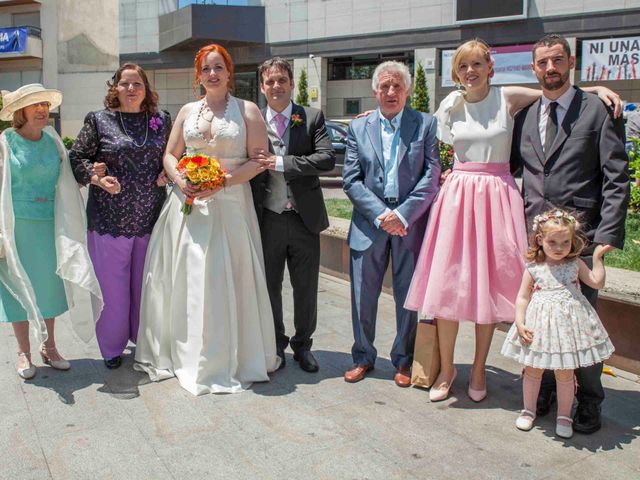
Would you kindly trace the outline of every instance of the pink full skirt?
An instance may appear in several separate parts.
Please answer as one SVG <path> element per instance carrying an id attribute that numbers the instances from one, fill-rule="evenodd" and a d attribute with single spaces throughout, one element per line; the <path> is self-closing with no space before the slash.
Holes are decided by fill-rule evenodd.
<path id="1" fill-rule="evenodd" d="M 444 184 L 432 208 L 420 254 L 405 303 L 405 308 L 420 312 L 423 316 L 486 324 L 514 321 L 515 311 L 514 304 L 524 271 L 524 256 L 527 246 L 526 230 L 522 197 L 509 170 L 509 163 L 457 163 Z"/>

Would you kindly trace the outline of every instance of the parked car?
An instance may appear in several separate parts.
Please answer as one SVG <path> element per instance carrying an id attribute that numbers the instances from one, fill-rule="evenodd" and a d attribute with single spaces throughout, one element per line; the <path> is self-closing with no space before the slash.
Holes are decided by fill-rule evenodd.
<path id="1" fill-rule="evenodd" d="M 347 136 L 347 130 L 345 124 L 331 121 L 326 121 L 327 130 L 335 152 L 336 158 L 335 166 L 333 170 L 321 176 L 336 177 L 341 177 L 344 163 L 344 158 L 346 150 Z"/>

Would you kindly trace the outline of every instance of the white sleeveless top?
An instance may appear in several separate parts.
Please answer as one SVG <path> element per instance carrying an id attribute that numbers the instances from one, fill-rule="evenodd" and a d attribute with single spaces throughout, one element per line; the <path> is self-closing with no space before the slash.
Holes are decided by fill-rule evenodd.
<path id="1" fill-rule="evenodd" d="M 493 163 L 508 163 L 510 158 L 513 127 L 513 119 L 509 114 L 507 104 L 504 98 L 502 88 L 498 87 L 490 87 L 489 93 L 483 100 L 474 103 L 466 102 L 463 93 L 459 91 L 452 92 L 442 101 L 435 115 L 438 121 L 438 129 L 437 136 L 442 142 L 453 145 L 455 161 L 462 162 Z"/>

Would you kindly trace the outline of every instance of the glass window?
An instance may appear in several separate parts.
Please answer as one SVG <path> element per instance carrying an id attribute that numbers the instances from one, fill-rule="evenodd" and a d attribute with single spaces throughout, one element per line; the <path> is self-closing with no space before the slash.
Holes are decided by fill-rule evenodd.
<path id="1" fill-rule="evenodd" d="M 358 98 L 356 99 L 345 99 L 344 101 L 345 109 L 344 107 L 345 115 L 356 115 L 360 113 L 361 113 L 360 103 L 360 99 Z"/>
<path id="2" fill-rule="evenodd" d="M 487 19 L 501 19 L 504 17 L 526 17 L 527 13 L 527 0 L 512 0 L 508 1 L 500 0 L 456 0 L 455 9 L 456 22 L 470 22 Z"/>
<path id="3" fill-rule="evenodd" d="M 40 12 L 29 12 L 27 13 L 14 13 L 12 16 L 12 20 L 13 26 L 31 26 L 40 28 Z"/>
<path id="4" fill-rule="evenodd" d="M 328 124 L 327 129 L 331 142 L 336 143 L 346 143 L 347 137 L 346 133 L 342 130 L 334 126 L 335 125 Z"/>
<path id="5" fill-rule="evenodd" d="M 329 69 L 329 76 L 328 80 L 352 80 L 371 79 L 376 68 L 381 62 L 389 60 L 394 60 L 408 64 L 410 70 L 413 71 L 414 57 L 413 52 L 395 52 L 393 53 L 360 55 L 356 56 L 340 57 L 330 58 L 328 63 Z"/>

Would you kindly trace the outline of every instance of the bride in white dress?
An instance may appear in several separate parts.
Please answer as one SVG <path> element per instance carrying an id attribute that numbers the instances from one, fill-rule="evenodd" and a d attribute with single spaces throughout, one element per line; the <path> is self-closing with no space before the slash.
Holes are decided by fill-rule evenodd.
<path id="1" fill-rule="evenodd" d="M 186 105 L 180 110 L 170 136 L 164 161 L 166 173 L 176 183 L 165 204 L 153 231 L 146 258 L 135 369 L 146 372 L 155 381 L 176 376 L 183 388 L 193 394 L 241 392 L 255 382 L 269 380 L 268 373 L 277 369 L 280 360 L 276 353 L 274 326 L 266 284 L 260 234 L 248 181 L 264 169 L 259 164 L 247 160 L 248 153 L 256 149 L 268 150 L 266 127 L 257 105 L 230 96 L 227 91 L 234 67 L 226 50 L 216 44 L 201 48 L 196 57 L 198 77 L 206 92 L 204 99 Z M 198 152 L 216 157 L 228 173 L 225 188 L 198 192 L 181 179 L 176 170 L 177 161 L 185 152 L 189 154 Z M 196 197 L 191 214 L 185 217 L 180 211 L 187 194 Z"/>

